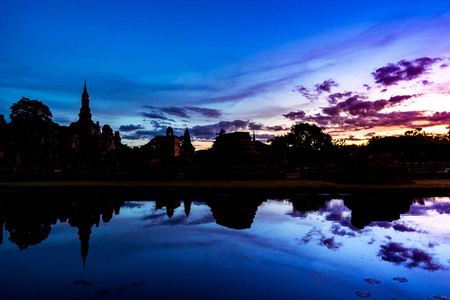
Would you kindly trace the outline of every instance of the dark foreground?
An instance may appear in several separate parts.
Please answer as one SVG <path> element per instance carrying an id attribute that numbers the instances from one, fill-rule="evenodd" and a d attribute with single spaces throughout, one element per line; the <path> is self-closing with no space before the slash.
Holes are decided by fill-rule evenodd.
<path id="1" fill-rule="evenodd" d="M 149 195 L 156 195 L 180 197 L 192 195 L 199 197 L 216 194 L 231 193 L 252 194 L 266 196 L 274 195 L 279 196 L 287 196 L 300 193 L 329 194 L 357 193 L 368 194 L 412 193 L 416 195 L 437 196 L 448 195 L 450 191 L 450 179 L 422 179 L 404 183 L 390 184 L 347 184 L 321 180 L 293 179 L 248 180 L 127 180 L 93 180 L 44 181 L 18 181 L 0 182 L 0 194 L 5 197 L 9 195 L 29 197 L 52 197 L 56 198 L 61 196 L 78 198 L 82 195 L 98 196 L 102 198 L 119 199 L 126 197 L 131 200 L 141 200 Z"/>

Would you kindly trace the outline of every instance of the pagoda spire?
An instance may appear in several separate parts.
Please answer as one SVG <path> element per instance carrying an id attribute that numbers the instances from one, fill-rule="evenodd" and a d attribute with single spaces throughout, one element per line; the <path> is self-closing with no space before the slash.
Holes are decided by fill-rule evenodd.
<path id="1" fill-rule="evenodd" d="M 89 95 L 86 88 L 86 81 L 85 79 L 84 85 L 84 89 L 82 95 L 82 101 L 81 99 L 82 104 L 80 110 L 79 117 L 79 121 L 89 121 L 93 120 L 91 118 L 92 116 L 90 111 L 89 102 Z"/>

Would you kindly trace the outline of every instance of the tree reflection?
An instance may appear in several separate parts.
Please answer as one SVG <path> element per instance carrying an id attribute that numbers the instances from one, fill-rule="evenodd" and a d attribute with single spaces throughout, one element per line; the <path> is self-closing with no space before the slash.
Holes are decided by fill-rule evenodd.
<path id="1" fill-rule="evenodd" d="M 90 236 L 93 225 L 99 226 L 100 218 L 106 223 L 110 221 L 114 213 L 119 215 L 119 209 L 125 203 L 122 201 L 95 200 L 87 198 L 82 200 L 54 200 L 14 201 L 2 201 L 0 205 L 0 216 L 2 224 L 9 233 L 9 240 L 18 246 L 20 250 L 26 249 L 30 246 L 34 246 L 42 242 L 48 238 L 52 228 L 58 221 L 63 223 L 68 221 L 69 225 L 78 228 L 78 233 L 81 245 L 81 254 L 83 261 L 83 266 L 85 266 L 86 258 L 88 253 Z M 0 245 L 3 238 L 1 235 Z"/>
<path id="2" fill-rule="evenodd" d="M 226 196 L 220 196 L 205 202 L 211 209 L 212 214 L 218 225 L 233 229 L 247 229 L 251 227 L 257 211 L 258 206 L 267 199 L 256 197 L 251 197 L 247 195 L 240 195 L 234 196 L 228 195 Z"/>
<path id="3" fill-rule="evenodd" d="M 408 212 L 412 203 L 414 198 L 410 195 L 398 194 L 363 194 L 359 195 L 357 194 L 344 198 L 344 204 L 352 211 L 351 224 L 360 230 L 374 221 L 387 221 L 391 222 L 400 219 L 400 215 Z"/>

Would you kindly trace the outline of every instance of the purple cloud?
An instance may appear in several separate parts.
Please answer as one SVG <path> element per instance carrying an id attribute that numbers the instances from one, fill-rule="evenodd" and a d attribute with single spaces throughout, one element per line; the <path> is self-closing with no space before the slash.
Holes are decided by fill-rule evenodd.
<path id="1" fill-rule="evenodd" d="M 152 120 L 151 119 L 150 123 L 153 127 L 159 129 L 166 128 L 171 125 L 169 122 L 160 121 Z"/>
<path id="2" fill-rule="evenodd" d="M 144 106 L 144 107 L 152 109 L 154 113 L 161 114 L 163 113 L 187 119 L 191 117 L 188 112 L 192 112 L 200 114 L 206 117 L 216 118 L 221 116 L 222 114 L 220 110 L 207 108 L 189 106 L 181 107 L 168 106 L 166 107 Z"/>
<path id="3" fill-rule="evenodd" d="M 331 250 L 335 250 L 334 251 L 340 248 L 343 244 L 341 243 L 335 242 L 334 237 L 328 238 L 327 238 L 324 236 L 322 236 L 320 240 L 320 245 L 324 246 Z"/>
<path id="4" fill-rule="evenodd" d="M 378 256 L 380 256 L 382 260 L 390 262 L 396 265 L 403 265 L 409 268 L 419 267 L 423 269 L 432 271 L 443 270 L 447 269 L 434 260 L 432 256 L 424 251 L 420 249 L 414 248 L 406 248 L 400 243 L 391 242 L 386 245 L 381 245 L 381 249 L 379 252 Z"/>
<path id="5" fill-rule="evenodd" d="M 350 92 L 345 92 L 343 93 L 336 93 L 332 94 L 327 97 L 327 101 L 328 101 L 330 105 L 334 105 L 336 104 L 345 97 L 349 97 L 354 93 Z"/>
<path id="6" fill-rule="evenodd" d="M 222 116 L 222 114 L 220 110 L 207 108 L 195 107 L 183 107 L 187 110 L 195 112 L 200 114 L 206 117 L 213 118 L 217 118 Z"/>
<path id="7" fill-rule="evenodd" d="M 123 139 L 134 140 L 145 139 L 149 139 L 157 135 L 163 135 L 165 134 L 165 130 L 139 130 L 131 134 L 123 135 L 122 137 Z"/>
<path id="8" fill-rule="evenodd" d="M 248 127 L 249 130 L 260 130 L 264 129 L 264 125 L 260 123 L 249 122 Z"/>
<path id="9" fill-rule="evenodd" d="M 371 86 L 367 84 L 363 84 L 363 87 L 366 88 L 367 91 L 370 91 L 372 87 Z"/>
<path id="10" fill-rule="evenodd" d="M 381 84 L 385 86 L 395 85 L 401 81 L 409 81 L 417 78 L 426 73 L 430 69 L 432 65 L 442 60 L 441 58 L 435 58 L 423 57 L 410 61 L 406 60 L 402 60 L 396 63 L 397 64 L 390 63 L 383 67 L 379 68 L 374 72 L 372 73 L 377 83 Z"/>
<path id="11" fill-rule="evenodd" d="M 305 87 L 301 85 L 295 86 L 292 90 L 293 92 L 297 92 L 301 94 L 304 97 L 312 102 L 318 99 L 320 95 L 324 92 L 330 93 L 331 92 L 331 88 L 339 86 L 339 84 L 334 81 L 334 80 L 330 78 L 330 79 L 324 81 L 323 83 L 314 85 L 314 92 L 312 92 L 308 89 Z"/>
<path id="12" fill-rule="evenodd" d="M 383 109 L 397 106 L 402 104 L 406 101 L 413 99 L 420 96 L 420 94 L 408 95 L 401 95 L 393 96 L 387 100 L 383 99 L 373 101 L 365 100 L 367 96 L 361 95 L 352 95 L 344 101 L 340 102 L 333 106 L 322 108 L 322 112 L 312 115 L 306 115 L 303 111 L 291 112 L 282 116 L 289 119 L 315 123 L 321 126 L 329 128 L 338 127 L 343 130 L 352 130 L 367 129 L 379 126 L 397 126 L 413 128 L 418 127 L 417 121 L 422 127 L 426 127 L 429 123 L 438 124 L 447 124 L 450 120 L 450 113 L 446 112 L 437 112 L 431 115 L 426 111 L 398 111 L 386 113 L 381 112 Z"/>
<path id="13" fill-rule="evenodd" d="M 377 112 L 387 107 L 391 107 L 399 104 L 408 99 L 419 96 L 417 95 L 404 95 L 394 96 L 387 100 L 382 99 L 374 101 L 367 101 L 359 100 L 362 96 L 357 95 L 353 95 L 353 96 L 344 101 L 339 103 L 334 106 L 328 107 L 322 109 L 323 113 L 332 116 L 336 116 L 343 112 L 349 113 L 350 115 L 357 116 L 365 116 L 372 115 Z"/>
<path id="14" fill-rule="evenodd" d="M 294 112 L 293 111 L 283 115 L 284 117 L 294 121 L 295 120 L 300 119 L 300 120 L 304 118 L 306 115 L 307 114 L 303 111 L 302 111 L 298 110 L 300 111 Z"/>
<path id="15" fill-rule="evenodd" d="M 236 120 L 232 121 L 221 121 L 217 123 L 209 125 L 198 126 L 194 126 L 190 131 L 192 136 L 203 139 L 213 139 L 222 129 L 226 132 L 231 132 L 236 131 L 242 129 L 247 129 L 250 122 L 241 120 Z"/>
<path id="16" fill-rule="evenodd" d="M 330 78 L 330 79 L 324 81 L 323 83 L 315 85 L 315 89 L 320 95 L 322 92 L 326 92 L 330 93 L 332 87 L 337 87 L 340 85 L 334 81 L 334 80 Z"/>
<path id="17" fill-rule="evenodd" d="M 276 126 L 265 126 L 266 130 L 273 131 L 285 131 L 290 129 L 284 126 L 278 125 L 274 125 Z"/>
<path id="18" fill-rule="evenodd" d="M 312 102 L 313 101 L 317 100 L 320 94 L 318 93 L 311 93 L 306 87 L 299 85 L 298 86 L 294 86 L 296 87 L 291 91 L 296 92 L 300 93 L 303 97 L 304 97 Z"/>

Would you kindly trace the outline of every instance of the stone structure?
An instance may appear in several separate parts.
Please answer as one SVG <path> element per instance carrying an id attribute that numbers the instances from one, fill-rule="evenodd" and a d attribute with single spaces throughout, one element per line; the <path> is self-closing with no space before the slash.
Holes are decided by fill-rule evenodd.
<path id="1" fill-rule="evenodd" d="M 213 159 L 217 164 L 228 167 L 249 166 L 256 166 L 261 164 L 261 158 L 255 147 L 255 144 L 252 140 L 248 132 L 234 132 L 229 134 L 222 133 L 218 135 L 212 147 Z"/>
<path id="2" fill-rule="evenodd" d="M 45 131 L 28 123 L 26 131 L 5 122 L 4 115 L 0 115 L 0 172 L 8 174 L 22 172 L 34 173 L 72 171 L 102 171 L 109 170 L 118 166 L 117 157 L 119 151 L 123 148 L 119 132 L 114 133 L 109 125 L 104 125 L 101 130 L 99 122 L 94 123 L 89 104 L 89 95 L 87 91 L 85 82 L 82 94 L 80 111 L 78 115 L 79 119 L 68 126 L 61 126 L 50 121 L 45 124 Z"/>
<path id="3" fill-rule="evenodd" d="M 173 129 L 169 126 L 166 130 L 166 136 L 156 136 L 147 144 L 150 148 L 151 164 L 165 164 L 163 165 L 183 164 L 183 162 L 190 162 L 194 154 L 195 150 L 191 143 L 188 128 L 186 128 L 184 136 L 179 137 L 174 135 Z"/>

